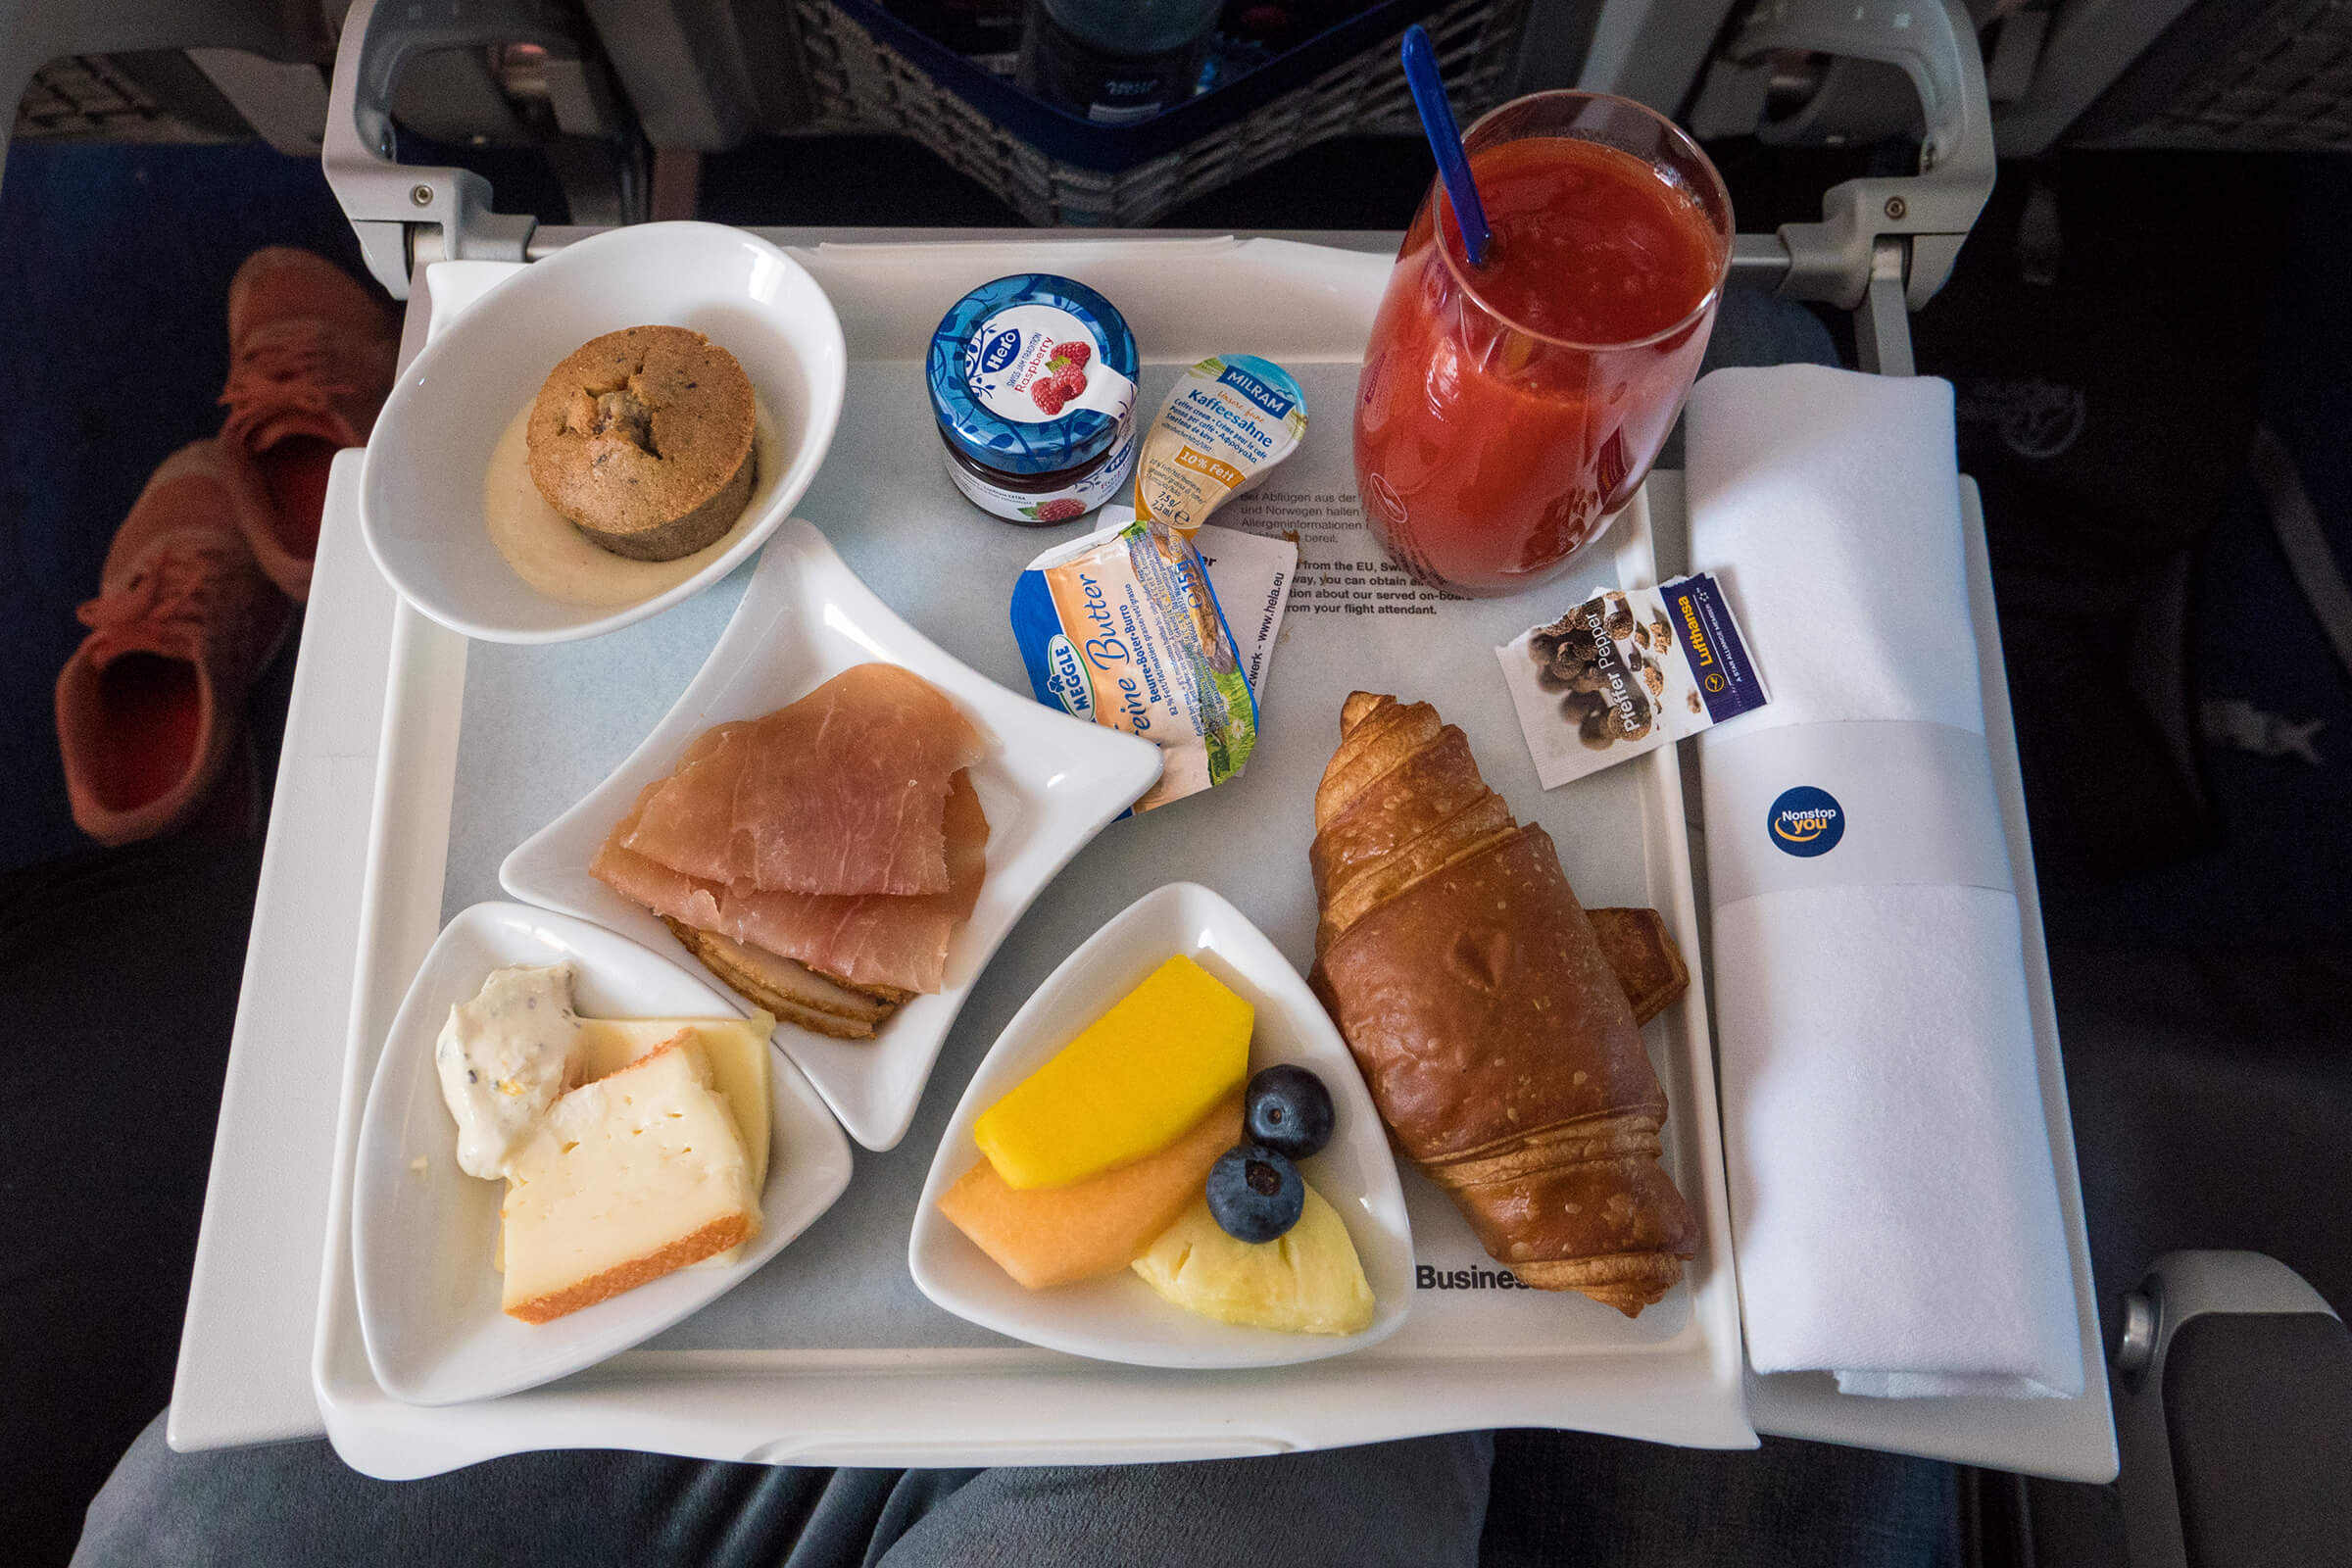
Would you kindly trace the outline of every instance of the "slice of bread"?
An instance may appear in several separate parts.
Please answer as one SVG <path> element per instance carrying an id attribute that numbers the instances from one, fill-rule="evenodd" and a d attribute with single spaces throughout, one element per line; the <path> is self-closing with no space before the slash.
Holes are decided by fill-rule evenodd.
<path id="1" fill-rule="evenodd" d="M 705 966 L 736 992 L 784 1020 L 836 1039 L 869 1039 L 910 994 L 877 988 L 856 988 L 790 958 L 662 916 L 664 924 Z"/>

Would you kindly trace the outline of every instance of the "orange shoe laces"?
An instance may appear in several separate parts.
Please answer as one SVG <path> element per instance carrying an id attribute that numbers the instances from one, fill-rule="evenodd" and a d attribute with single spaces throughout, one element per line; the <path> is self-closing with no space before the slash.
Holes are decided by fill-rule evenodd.
<path id="1" fill-rule="evenodd" d="M 192 657 L 207 641 L 208 631 L 218 631 L 222 614 L 234 608 L 236 547 L 226 543 L 212 544 L 184 541 L 161 545 L 149 553 L 131 576 L 76 608 L 76 618 L 94 633 L 90 653 L 100 666 L 128 652 L 163 651 Z"/>
<path id="2" fill-rule="evenodd" d="M 312 319 L 278 323 L 265 336 L 257 336 L 238 357 L 219 402 L 231 410 L 226 429 L 233 431 L 252 429 L 272 416 L 292 411 L 320 416 L 333 413 L 333 399 L 360 390 L 343 372 L 332 332 L 325 321 Z"/>

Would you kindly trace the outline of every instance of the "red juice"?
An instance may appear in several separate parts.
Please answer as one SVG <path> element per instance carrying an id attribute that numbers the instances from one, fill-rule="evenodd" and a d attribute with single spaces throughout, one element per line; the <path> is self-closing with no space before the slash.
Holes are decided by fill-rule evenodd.
<path id="1" fill-rule="evenodd" d="M 1485 267 L 1469 269 L 1449 204 L 1434 188 L 1406 236 L 1373 328 L 1359 385 L 1353 445 L 1360 493 L 1371 526 L 1417 575 L 1462 593 L 1502 594 L 1543 581 L 1632 497 L 1676 419 L 1704 349 L 1729 259 L 1730 204 L 1698 150 L 1658 122 L 1697 162 L 1697 179 L 1613 146 L 1551 133 L 1481 144 L 1473 129 L 1471 164 L 1494 237 Z M 1495 119 L 1553 98 L 1596 101 L 1558 93 L 1506 108 Z"/>

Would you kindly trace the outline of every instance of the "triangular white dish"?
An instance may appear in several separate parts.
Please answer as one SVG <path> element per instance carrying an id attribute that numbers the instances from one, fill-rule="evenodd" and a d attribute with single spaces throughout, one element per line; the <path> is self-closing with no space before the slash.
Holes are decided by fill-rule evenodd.
<path id="1" fill-rule="evenodd" d="M 509 1395 L 586 1368 L 665 1329 L 748 1278 L 831 1206 L 848 1185 L 853 1161 L 849 1145 L 803 1075 L 784 1060 L 771 1062 L 772 1138 L 760 1231 L 732 1264 L 682 1269 L 547 1324 L 527 1325 L 503 1315 L 494 1260 L 505 1183 L 468 1176 L 458 1165 L 456 1126 L 442 1100 L 432 1052 L 452 1005 L 471 998 L 494 969 L 572 962 L 578 1009 L 592 1017 L 725 1017 L 738 1013 L 715 989 L 641 946 L 583 921 L 511 904 L 485 903 L 461 910 L 427 952 L 387 1036 L 361 1123 L 354 1169 L 352 1246 L 360 1321 L 371 1370 L 387 1394 L 414 1404 L 440 1405 Z"/>
<path id="2" fill-rule="evenodd" d="M 1268 939 L 1224 898 L 1194 883 L 1162 885 L 1127 908 L 1067 957 L 1011 1020 L 977 1069 L 942 1140 L 912 1224 L 908 1264 L 916 1284 L 935 1304 L 984 1327 L 1054 1350 L 1130 1364 L 1194 1369 L 1270 1367 L 1350 1353 L 1382 1341 L 1401 1326 L 1412 1302 L 1414 1258 L 1407 1213 L 1387 1135 L 1348 1050 L 1307 985 Z M 1253 1072 L 1280 1061 L 1314 1070 L 1332 1095 L 1338 1119 L 1330 1146 L 1299 1164 L 1303 1177 L 1344 1218 L 1374 1296 L 1375 1315 L 1367 1329 L 1344 1338 L 1286 1333 L 1214 1321 L 1169 1304 L 1132 1272 L 1035 1292 L 1018 1284 L 937 1210 L 937 1200 L 981 1157 L 971 1132 L 977 1117 L 1176 953 L 1188 956 L 1253 1004 L 1255 1013 L 1249 1064 Z"/>
<path id="3" fill-rule="evenodd" d="M 848 567 L 812 524 L 796 517 L 772 539 L 724 631 L 693 682 L 641 745 L 587 797 L 514 851 L 500 868 L 501 884 L 516 899 L 595 921 L 700 969 L 659 918 L 588 874 L 589 861 L 646 784 L 670 772 L 690 741 L 718 722 L 759 716 L 793 702 L 840 670 L 875 660 L 899 664 L 929 680 L 954 699 L 986 737 L 990 751 L 970 771 L 990 827 L 985 881 L 972 916 L 953 936 L 943 991 L 907 1002 L 869 1041 L 843 1041 L 784 1023 L 775 1036 L 858 1144 L 880 1152 L 903 1138 L 949 1029 L 1000 942 L 1055 873 L 1157 778 L 1161 755 L 1152 743 L 1075 718 L 1007 690 L 946 653 L 886 607 Z"/>

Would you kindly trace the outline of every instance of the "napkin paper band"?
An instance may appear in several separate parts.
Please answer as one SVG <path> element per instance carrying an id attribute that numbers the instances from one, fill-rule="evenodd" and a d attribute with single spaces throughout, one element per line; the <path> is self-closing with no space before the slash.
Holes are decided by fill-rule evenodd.
<path id="1" fill-rule="evenodd" d="M 1702 740 L 1708 875 L 1715 906 L 1793 888 L 1917 884 L 1971 886 L 2014 893 L 2014 880 L 1983 735 L 1928 720 L 1792 724 Z"/>

